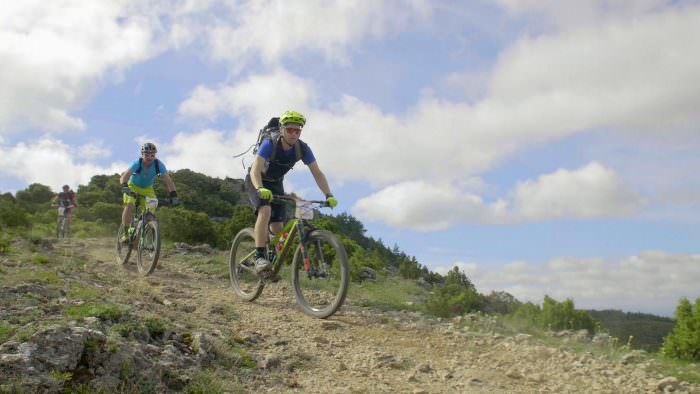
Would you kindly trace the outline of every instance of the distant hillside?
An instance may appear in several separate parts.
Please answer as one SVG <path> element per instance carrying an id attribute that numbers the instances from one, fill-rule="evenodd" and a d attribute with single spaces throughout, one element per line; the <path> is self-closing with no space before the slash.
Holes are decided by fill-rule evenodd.
<path id="1" fill-rule="evenodd" d="M 625 343 L 629 340 L 629 336 L 633 336 L 631 344 L 634 348 L 639 348 L 651 351 L 657 351 L 663 345 L 663 340 L 673 329 L 675 322 L 673 319 L 650 314 L 625 312 L 618 310 L 588 310 L 589 314 L 595 319 L 599 321 L 602 325 L 611 335 L 619 338 L 621 342 Z"/>

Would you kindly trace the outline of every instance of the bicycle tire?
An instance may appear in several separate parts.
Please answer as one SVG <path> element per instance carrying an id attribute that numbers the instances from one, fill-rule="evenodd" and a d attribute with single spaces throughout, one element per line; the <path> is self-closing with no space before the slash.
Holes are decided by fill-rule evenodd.
<path id="1" fill-rule="evenodd" d="M 139 242 L 137 250 L 137 267 L 140 274 L 144 276 L 147 276 L 153 273 L 157 266 L 160 252 L 161 242 L 159 228 L 157 219 L 154 218 L 147 222 L 143 229 L 143 234 L 139 234 L 138 238 L 144 242 Z M 148 254 L 148 258 L 144 260 L 144 254 Z"/>
<path id="2" fill-rule="evenodd" d="M 59 216 L 59 220 L 58 218 L 56 233 L 57 239 L 65 238 L 65 228 L 64 230 L 65 222 L 65 216 Z"/>
<path id="3" fill-rule="evenodd" d="M 261 277 L 255 273 L 253 258 L 255 247 L 254 229 L 250 228 L 244 228 L 234 237 L 230 251 L 229 258 L 229 274 L 231 287 L 238 296 L 246 301 L 253 301 L 259 297 L 265 285 Z M 246 260 L 242 261 L 244 256 L 249 256 Z"/>
<path id="4" fill-rule="evenodd" d="M 308 254 L 310 271 L 306 271 L 301 246 L 297 247 L 292 264 L 292 280 L 297 302 L 304 313 L 319 318 L 326 318 L 334 314 L 343 304 L 346 297 L 349 283 L 349 271 L 346 251 L 339 239 L 332 233 L 326 230 L 314 230 L 308 234 L 308 237 L 304 244 Z"/>
<path id="5" fill-rule="evenodd" d="M 132 251 L 133 245 L 130 241 L 125 244 L 120 241 L 121 237 L 124 232 L 124 225 L 121 223 L 117 231 L 115 247 L 116 260 L 118 264 L 122 265 L 126 265 L 128 263 L 130 255 Z"/>

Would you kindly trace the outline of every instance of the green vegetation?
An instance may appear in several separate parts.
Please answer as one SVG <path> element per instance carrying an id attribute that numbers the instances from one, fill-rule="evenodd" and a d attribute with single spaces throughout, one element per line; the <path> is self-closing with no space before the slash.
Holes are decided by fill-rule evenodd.
<path id="1" fill-rule="evenodd" d="M 36 264 L 45 265 L 49 263 L 49 258 L 46 256 L 37 254 L 32 257 L 32 261 Z"/>
<path id="2" fill-rule="evenodd" d="M 396 245 L 390 247 L 367 235 L 363 224 L 351 215 L 342 213 L 336 215 L 321 215 L 313 221 L 316 227 L 329 230 L 338 235 L 348 254 L 351 279 L 349 298 L 354 304 L 386 309 L 418 311 L 434 316 L 447 318 L 472 313 L 483 313 L 500 316 L 513 327 L 526 331 L 573 329 L 586 329 L 590 332 L 602 331 L 621 339 L 619 345 L 654 351 L 661 346 L 663 336 L 668 336 L 662 346 L 667 357 L 697 361 L 700 326 L 699 306 L 683 300 L 677 311 L 676 321 L 651 315 L 625 313 L 618 311 L 583 311 L 575 309 L 574 300 L 568 299 L 561 302 L 545 296 L 542 305 L 523 303 L 506 292 L 479 293 L 467 275 L 456 268 L 444 275 L 433 272 L 419 263 L 415 257 L 407 255 Z M 9 250 L 25 243 L 32 254 L 24 253 L 13 263 L 23 266 L 7 279 L 8 267 L 0 267 L 0 282 L 4 284 L 39 283 L 65 287 L 69 297 L 88 302 L 65 307 L 62 314 L 73 319 L 92 316 L 115 323 L 112 329 L 123 336 L 146 335 L 155 339 L 164 333 L 167 322 L 154 317 L 127 323 L 128 308 L 100 301 L 102 292 L 94 288 L 65 282 L 57 276 L 86 270 L 87 264 L 79 259 L 57 259 L 46 239 L 55 234 L 56 212 L 49 204 L 55 194 L 48 186 L 32 184 L 13 195 L 9 193 L 0 194 L 0 255 L 7 258 L 26 251 Z M 193 244 L 207 243 L 220 251 L 227 251 L 233 238 L 242 228 L 253 226 L 255 218 L 242 189 L 243 180 L 213 178 L 185 169 L 171 173 L 182 204 L 178 207 L 160 207 L 158 213 L 166 246 L 178 241 Z M 87 185 L 77 186 L 77 198 L 81 208 L 74 210 L 72 237 L 113 237 L 121 215 L 122 197 L 118 174 L 94 176 Z M 193 270 L 224 279 L 228 274 L 227 262 L 223 252 L 209 256 L 188 258 L 187 262 Z M 13 326 L 0 324 L 0 337 L 19 334 Z M 216 311 L 231 320 L 239 318 L 234 310 L 224 308 Z M 157 184 L 155 193 L 165 199 L 166 193 L 162 184 Z M 365 278 L 367 271 L 375 278 Z M 289 274 L 284 266 L 283 277 Z"/>
<path id="3" fill-rule="evenodd" d="M 700 361 L 700 298 L 696 299 L 694 307 L 687 298 L 682 298 L 677 306 L 675 314 L 676 324 L 671 334 L 664 340 L 663 350 L 664 354 L 681 360 L 694 361 Z"/>
<path id="4" fill-rule="evenodd" d="M 570 329 L 574 330 L 579 329 L 586 329 L 591 333 L 595 332 L 595 321 L 588 312 L 575 309 L 573 300 L 569 299 L 559 302 L 548 296 L 545 295 L 542 307 L 529 302 L 521 305 L 512 314 L 508 316 L 511 323 L 524 328 L 531 327 L 539 329 L 556 330 Z"/>
<path id="5" fill-rule="evenodd" d="M 226 392 L 230 392 L 229 388 L 224 386 L 219 376 L 212 370 L 205 369 L 197 372 L 192 378 L 190 382 L 183 392 L 189 394 L 222 394 Z M 236 392 L 244 392 L 242 391 L 233 391 Z"/>
<path id="6" fill-rule="evenodd" d="M 631 345 L 635 348 L 639 348 L 648 351 L 658 351 L 663 344 L 663 338 L 667 336 L 673 329 L 675 321 L 670 318 L 641 313 L 634 313 L 624 312 L 617 310 L 604 310 L 600 311 L 592 310 L 586 310 L 611 335 L 620 338 L 626 338 L 633 337 Z"/>
<path id="7" fill-rule="evenodd" d="M 3 343 L 13 335 L 15 331 L 15 326 L 12 325 L 4 322 L 0 322 L 0 343 Z"/>
<path id="8" fill-rule="evenodd" d="M 128 310 L 124 307 L 112 304 L 96 303 L 87 303 L 79 305 L 71 305 L 65 308 L 64 313 L 67 316 L 71 318 L 78 319 L 88 317 L 96 317 L 104 321 L 117 322 L 128 315 Z"/>

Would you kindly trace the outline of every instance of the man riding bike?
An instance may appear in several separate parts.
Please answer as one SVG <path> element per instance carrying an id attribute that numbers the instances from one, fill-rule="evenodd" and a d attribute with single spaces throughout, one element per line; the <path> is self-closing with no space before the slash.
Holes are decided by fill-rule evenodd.
<path id="1" fill-rule="evenodd" d="M 75 192 L 71 190 L 69 185 L 62 185 L 62 192 L 57 193 L 52 202 L 52 206 L 56 206 L 60 208 L 64 208 L 64 215 L 66 219 L 66 224 L 70 227 L 72 216 L 72 209 L 78 207 L 76 200 Z M 61 219 L 59 214 L 58 221 L 60 222 Z"/>
<path id="2" fill-rule="evenodd" d="M 271 201 L 274 195 L 284 195 L 283 179 L 285 174 L 294 166 L 297 161 L 296 149 L 301 149 L 301 159 L 309 168 L 319 189 L 325 194 L 328 203 L 331 208 L 337 206 L 337 201 L 330 191 L 326 177 L 320 169 L 310 147 L 299 139 L 301 131 L 306 122 L 306 118 L 301 113 L 294 111 L 287 111 L 279 118 L 280 130 L 279 140 L 275 143 L 269 139 L 264 140 L 260 145 L 249 174 L 246 176 L 245 183 L 251 203 L 257 215 L 254 231 L 256 251 L 255 268 L 258 273 L 268 270 L 272 264 L 266 255 L 266 246 L 268 239 L 268 223 L 273 234 L 277 234 L 282 229 L 286 214 L 285 206 Z"/>
<path id="3" fill-rule="evenodd" d="M 153 186 L 154 182 L 156 176 L 161 176 L 169 195 L 171 205 L 177 205 L 179 202 L 174 184 L 165 167 L 164 163 L 156 158 L 157 149 L 153 143 L 147 142 L 142 145 L 141 150 L 141 157 L 134 161 L 127 170 L 122 173 L 120 177 L 120 181 L 122 186 L 124 209 L 122 215 L 122 223 L 126 229 L 129 225 L 131 220 L 133 208 L 137 198 L 132 196 L 133 192 L 137 193 L 142 196 L 151 197 L 155 198 L 156 196 Z M 121 242 L 128 242 L 128 234 L 125 232 L 122 236 Z M 142 201 L 142 207 L 146 203 Z"/>

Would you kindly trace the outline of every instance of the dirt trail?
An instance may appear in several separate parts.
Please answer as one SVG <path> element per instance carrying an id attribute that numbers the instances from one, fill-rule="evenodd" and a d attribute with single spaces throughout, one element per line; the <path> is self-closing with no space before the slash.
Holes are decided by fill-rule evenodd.
<path id="1" fill-rule="evenodd" d="M 589 353 L 577 353 L 545 345 L 526 335 L 511 337 L 469 330 L 469 322 L 441 321 L 406 312 L 381 312 L 355 306 L 351 298 L 334 317 L 324 320 L 309 317 L 297 310 L 291 285 L 283 281 L 267 286 L 258 301 L 251 303 L 240 301 L 229 288 L 226 279 L 200 273 L 185 262 L 198 256 L 165 253 L 155 273 L 149 278 L 138 277 L 133 263 L 125 269 L 114 263 L 110 240 L 72 241 L 63 253 L 81 254 L 87 262 L 91 280 L 101 286 L 123 287 L 129 285 L 135 288 L 133 306 L 174 319 L 180 327 L 214 336 L 234 336 L 257 362 L 257 367 L 232 382 L 231 387 L 255 392 L 376 393 L 380 392 L 425 393 L 500 392 L 504 393 L 659 392 L 669 387 L 682 391 L 700 393 L 697 385 L 665 384 L 660 377 L 646 372 L 643 364 L 602 358 Z"/>

